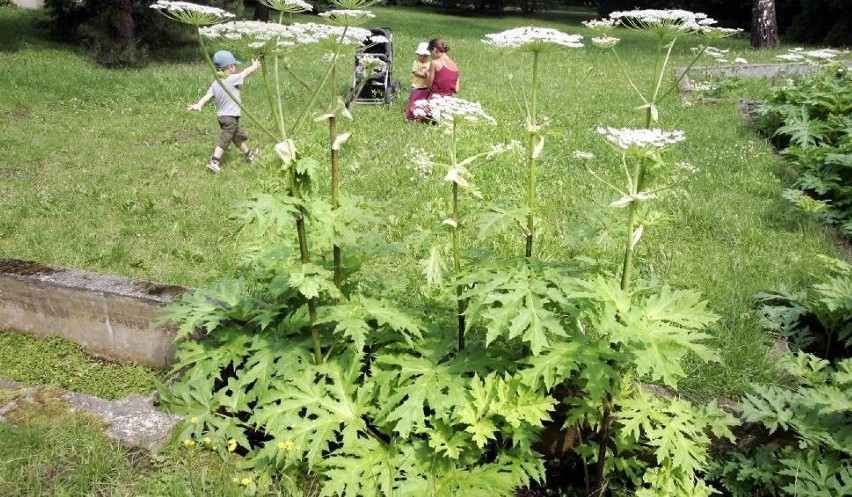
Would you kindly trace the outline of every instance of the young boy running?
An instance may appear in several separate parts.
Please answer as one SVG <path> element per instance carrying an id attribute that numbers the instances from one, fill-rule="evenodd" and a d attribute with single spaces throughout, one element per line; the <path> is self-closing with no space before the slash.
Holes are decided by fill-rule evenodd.
<path id="1" fill-rule="evenodd" d="M 224 85 L 234 98 L 233 100 L 217 81 L 213 82 L 206 93 L 198 102 L 187 107 L 188 111 L 200 111 L 210 100 L 214 100 L 221 133 L 218 144 L 214 149 L 212 157 L 206 167 L 217 174 L 221 172 L 220 163 L 222 156 L 232 141 L 245 155 L 246 160 L 250 163 L 254 161 L 259 153 L 258 149 L 250 150 L 247 144 L 248 135 L 244 130 L 239 128 L 239 121 L 241 110 L 237 102 L 241 102 L 240 95 L 240 87 L 243 83 L 244 79 L 260 67 L 260 60 L 253 60 L 251 65 L 239 73 L 234 74 L 239 63 L 230 51 L 222 50 L 214 54 L 212 60 L 218 71 L 225 73 L 221 80 Z"/>

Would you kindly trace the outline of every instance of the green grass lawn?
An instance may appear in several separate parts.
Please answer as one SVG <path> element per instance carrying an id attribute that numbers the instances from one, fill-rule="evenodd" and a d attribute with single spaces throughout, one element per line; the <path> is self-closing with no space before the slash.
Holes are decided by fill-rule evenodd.
<path id="1" fill-rule="evenodd" d="M 184 109 L 204 92 L 211 78 L 200 56 L 189 63 L 183 55 L 174 62 L 161 55 L 146 69 L 110 70 L 94 65 L 74 49 L 48 42 L 30 23 L 39 14 L 0 7 L 0 172 L 0 257 L 27 259 L 189 286 L 205 285 L 234 272 L 239 233 L 230 218 L 236 204 L 269 178 L 275 161 L 270 142 L 248 123 L 255 144 L 264 147 L 266 159 L 250 167 L 232 150 L 217 177 L 204 168 L 218 133 L 212 109 L 190 114 Z M 768 341 L 748 312 L 752 294 L 782 284 L 799 288 L 821 269 L 816 255 L 838 253 L 831 233 L 789 209 L 780 198 L 783 166 L 769 145 L 744 125 L 733 105 L 683 105 L 673 97 L 661 108 L 662 127 L 685 130 L 687 141 L 673 151 L 677 159 L 698 167 L 700 172 L 686 187 L 688 195 L 667 204 L 668 221 L 648 228 L 637 255 L 639 276 L 702 291 L 722 319 L 713 331 L 725 359 L 724 364 L 696 367 L 686 387 L 712 393 L 737 394 L 750 381 L 771 379 L 775 373 L 763 347 Z M 545 259 L 568 260 L 591 255 L 604 270 L 617 272 L 620 242 L 597 236 L 610 230 L 618 212 L 601 221 L 596 213 L 614 198 L 571 154 L 575 149 L 593 152 L 597 158 L 590 164 L 601 176 L 618 181 L 616 160 L 595 130 L 595 126 L 643 127 L 643 116 L 631 109 L 639 104 L 607 52 L 589 47 L 546 57 L 541 112 L 551 118 L 558 133 L 550 137 L 539 167 L 540 227 L 537 252 Z M 436 227 L 447 214 L 446 191 L 438 177 L 425 184 L 415 179 L 403 155 L 411 146 L 441 151 L 439 129 L 404 122 L 405 89 L 392 106 L 357 106 L 355 122 L 341 124 L 354 135 L 342 154 L 342 190 L 365 197 L 379 205 L 383 231 L 391 241 L 406 243 L 418 232 Z M 480 41 L 485 34 L 529 23 L 592 36 L 578 21 L 582 14 L 544 15 L 535 19 L 454 17 L 400 8 L 377 8 L 375 24 L 394 29 L 395 78 L 407 86 L 406 70 L 417 42 L 438 36 L 445 38 L 463 73 L 461 98 L 480 102 L 500 123 L 494 128 L 476 130 L 465 143 L 489 144 L 521 137 L 521 115 L 507 89 L 506 69 Z M 521 200 L 527 180 L 517 164 L 502 160 L 472 172 L 487 200 Z M 653 41 L 637 33 L 621 32 L 624 58 L 632 74 L 650 77 Z M 414 269 L 423 252 L 413 244 L 405 256 L 375 262 L 366 270 L 390 280 L 416 277 Z M 252 76 L 243 89 L 247 105 L 265 119 L 261 78 Z M 715 43 L 755 62 L 771 60 L 774 52 L 751 54 L 744 38 Z M 686 63 L 697 40 L 684 39 L 675 48 L 676 65 Z M 493 242 L 495 251 L 515 254 L 522 250 L 520 238 Z M 293 68 L 309 81 L 317 75 L 311 60 L 292 60 Z M 304 150 L 319 150 L 325 131 L 318 124 L 311 139 L 300 142 Z M 338 83 L 342 92 L 352 79 L 352 67 L 344 63 Z M 291 103 L 299 100 L 305 91 L 288 81 L 285 87 Z M 508 72 L 526 67 L 524 60 L 512 59 Z"/>

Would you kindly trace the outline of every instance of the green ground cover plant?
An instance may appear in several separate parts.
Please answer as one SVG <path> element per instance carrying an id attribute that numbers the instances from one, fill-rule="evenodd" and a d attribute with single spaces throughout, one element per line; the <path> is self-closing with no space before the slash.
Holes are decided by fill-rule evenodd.
<path id="1" fill-rule="evenodd" d="M 261 45 L 267 82 L 283 68 L 319 85 L 268 85 L 270 107 L 252 114 L 268 154 L 259 167 L 222 176 L 259 192 L 231 211 L 242 229 L 218 238 L 229 245 L 225 268 L 238 275 L 191 295 L 171 313 L 181 328 L 180 383 L 161 391 L 166 405 L 188 417 L 181 439 L 187 447 L 207 442 L 223 455 L 240 450 L 265 484 L 283 471 L 318 475 L 326 494 L 422 493 L 499 495 L 544 478 L 544 463 L 532 449 L 543 425 L 557 409 L 566 413 L 564 428 L 576 430 L 582 441 L 575 448 L 587 491 L 600 495 L 608 485 L 632 487 L 649 496 L 676 488 L 688 495 L 710 494 L 700 475 L 707 463 L 708 433 L 725 434 L 732 420 L 711 404 L 700 408 L 682 399 L 648 399 L 634 385 L 640 379 L 709 392 L 743 390 L 743 375 L 776 381 L 765 352 L 754 345 L 766 339 L 743 310 L 748 305 L 742 292 L 766 285 L 767 279 L 803 281 L 807 273 L 766 274 L 766 265 L 788 256 L 805 268 L 816 253 L 802 233 L 823 237 L 822 251 L 833 252 L 826 238 L 808 219 L 763 206 L 778 188 L 769 152 L 732 122 L 733 112 L 700 112 L 700 121 L 672 97 L 668 64 L 688 63 L 696 57 L 671 40 L 668 28 L 649 38 L 638 30 L 625 32 L 619 52 L 562 53 L 539 72 L 539 49 L 529 48 L 530 56 L 505 57 L 497 80 L 498 54 L 473 47 L 506 20 L 497 20 L 477 33 L 465 22 L 469 53 L 489 55 L 458 59 L 473 75 L 468 101 L 449 101 L 445 118 L 437 101 L 426 110 L 441 125 L 393 128 L 398 140 L 371 147 L 368 137 L 388 134 L 386 119 L 402 109 L 357 109 L 350 124 L 335 64 L 316 64 L 321 54 L 281 59 L 274 38 Z M 438 181 L 419 184 L 401 158 L 420 142 L 449 145 L 429 148 Z M 698 160 L 722 181 L 676 190 L 674 170 L 694 171 Z M 681 131 L 644 134 L 610 126 L 626 122 L 649 129 L 663 115 Z M 527 74 L 526 93 L 499 91 L 497 82 Z M 346 52 L 338 33 L 320 47 L 334 61 Z M 199 16 L 180 7 L 173 16 L 200 26 L 211 22 L 209 11 Z M 127 207 L 158 224 L 154 199 Z M 488 224 L 521 228 L 474 238 L 471 228 Z M 589 83 L 597 68 L 625 65 L 626 80 L 599 71 L 599 84 Z M 588 75 L 572 80 L 574 100 L 553 98 L 567 92 L 565 74 Z M 484 145 L 494 142 L 494 154 L 485 165 L 476 165 Z M 511 160 L 512 140 L 520 137 L 524 160 Z M 506 203 L 479 209 L 479 194 Z M 762 238 L 761 222 L 783 237 Z M 639 98 L 641 118 L 623 103 Z M 424 260 L 432 286 L 420 283 Z M 351 12 L 337 18 L 353 31 Z M 743 223 L 743 212 L 759 212 L 758 219 Z M 660 212 L 645 208 L 660 196 Z"/>
<path id="2" fill-rule="evenodd" d="M 158 383 L 166 379 L 163 372 L 157 372 L 140 366 L 129 364 L 122 365 L 100 361 L 87 356 L 81 346 L 69 342 L 60 338 L 40 339 L 10 330 L 3 330 L 0 334 L 0 370 L 3 378 L 28 385 L 51 385 L 61 388 L 113 400 L 119 399 L 133 393 L 140 393 L 144 395 L 154 392 Z M 33 358 L 33 360 L 22 360 L 22 358 Z"/>
<path id="3" fill-rule="evenodd" d="M 791 83 L 774 91 L 759 109 L 756 121 L 757 129 L 769 136 L 797 173 L 792 188 L 784 192 L 784 197 L 799 208 L 824 222 L 837 226 L 847 239 L 852 231 L 852 222 L 850 218 L 849 167 L 852 163 L 852 141 L 849 131 L 852 120 L 852 77 L 847 66 L 840 62 L 830 63 L 822 62 L 818 71 L 812 75 L 795 78 Z"/>

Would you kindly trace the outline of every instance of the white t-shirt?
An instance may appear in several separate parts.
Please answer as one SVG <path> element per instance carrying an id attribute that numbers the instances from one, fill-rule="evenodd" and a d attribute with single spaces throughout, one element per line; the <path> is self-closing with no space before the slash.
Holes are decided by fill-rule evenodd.
<path id="1" fill-rule="evenodd" d="M 216 108 L 217 116 L 232 116 L 236 117 L 241 116 L 241 109 L 222 88 L 218 82 L 214 81 L 206 94 L 213 97 Z M 239 87 L 243 84 L 244 78 L 240 73 L 229 75 L 221 81 L 228 89 L 238 102 L 240 102 L 240 91 Z"/>

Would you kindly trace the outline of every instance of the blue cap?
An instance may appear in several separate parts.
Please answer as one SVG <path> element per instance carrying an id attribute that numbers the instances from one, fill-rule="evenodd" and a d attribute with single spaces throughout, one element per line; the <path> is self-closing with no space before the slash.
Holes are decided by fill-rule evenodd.
<path id="1" fill-rule="evenodd" d="M 240 64 L 231 52 L 226 50 L 220 50 L 215 53 L 212 58 L 213 64 L 218 68 L 223 68 L 233 64 Z"/>

